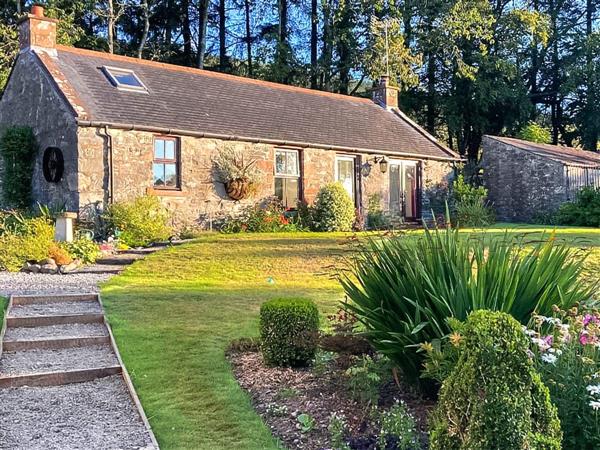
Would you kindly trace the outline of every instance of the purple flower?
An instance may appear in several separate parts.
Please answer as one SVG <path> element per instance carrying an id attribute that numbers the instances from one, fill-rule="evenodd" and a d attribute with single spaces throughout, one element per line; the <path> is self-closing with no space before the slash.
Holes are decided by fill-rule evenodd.
<path id="1" fill-rule="evenodd" d="M 598 318 L 595 316 L 591 314 L 586 314 L 583 319 L 583 325 L 586 327 L 591 323 L 595 324 L 598 323 Z"/>

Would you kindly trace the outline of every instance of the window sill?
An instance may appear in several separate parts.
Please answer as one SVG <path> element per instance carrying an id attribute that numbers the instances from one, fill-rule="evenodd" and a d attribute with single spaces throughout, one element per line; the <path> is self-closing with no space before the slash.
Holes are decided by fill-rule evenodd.
<path id="1" fill-rule="evenodd" d="M 180 189 L 168 189 L 152 188 L 150 187 L 146 189 L 146 194 L 149 195 L 159 196 L 166 197 L 187 197 L 189 193 L 184 192 Z"/>

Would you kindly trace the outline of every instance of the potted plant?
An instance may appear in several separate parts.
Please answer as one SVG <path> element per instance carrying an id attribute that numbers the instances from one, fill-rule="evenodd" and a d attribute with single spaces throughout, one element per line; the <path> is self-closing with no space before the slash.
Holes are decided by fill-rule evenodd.
<path id="1" fill-rule="evenodd" d="M 257 160 L 245 156 L 242 151 L 236 150 L 232 145 L 226 144 L 213 159 L 213 163 L 215 168 L 218 179 L 225 185 L 227 195 L 234 200 L 243 200 L 255 193 L 261 176 L 259 169 L 256 165 Z"/>

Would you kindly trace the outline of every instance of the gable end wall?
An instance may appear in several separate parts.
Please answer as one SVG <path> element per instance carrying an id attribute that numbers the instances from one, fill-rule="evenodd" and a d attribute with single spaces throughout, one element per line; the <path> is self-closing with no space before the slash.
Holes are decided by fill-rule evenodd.
<path id="1" fill-rule="evenodd" d="M 77 128 L 73 114 L 65 104 L 64 100 L 34 54 L 27 52 L 19 55 L 8 83 L 0 101 L 0 136 L 10 126 L 28 126 L 33 129 L 39 147 L 36 155 L 32 180 L 33 201 L 48 205 L 63 206 L 72 211 L 76 211 L 78 207 L 77 186 Z M 44 150 L 52 145 L 62 150 L 65 161 L 65 168 L 63 179 L 58 183 L 48 183 L 44 178 L 42 170 L 42 159 Z M 0 158 L 0 192 L 5 169 Z M 5 205 L 0 197 L 0 206 L 11 206 Z"/>
<path id="2" fill-rule="evenodd" d="M 483 147 L 483 154 L 481 164 L 484 171 L 484 183 L 489 192 L 489 199 L 495 210 L 498 221 L 519 222 L 531 222 L 556 211 L 561 204 L 567 200 L 565 173 L 563 164 L 484 136 Z"/>

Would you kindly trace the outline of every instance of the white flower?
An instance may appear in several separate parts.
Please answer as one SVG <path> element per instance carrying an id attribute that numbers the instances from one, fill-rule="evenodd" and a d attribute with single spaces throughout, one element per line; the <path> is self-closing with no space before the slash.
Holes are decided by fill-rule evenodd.
<path id="1" fill-rule="evenodd" d="M 587 386 L 587 390 L 590 395 L 599 395 L 600 393 L 600 384 L 596 385 L 591 385 Z"/>
<path id="2" fill-rule="evenodd" d="M 589 405 L 594 411 L 600 410 L 600 401 L 590 401 Z"/>
<path id="3" fill-rule="evenodd" d="M 553 355 L 555 354 L 548 353 L 542 355 L 541 358 L 543 362 L 551 364 L 555 364 L 557 360 L 557 356 Z"/>
<path id="4" fill-rule="evenodd" d="M 526 335 L 530 337 L 536 336 L 537 334 L 538 333 L 534 330 L 529 329 L 525 328 L 524 330 Z"/>

